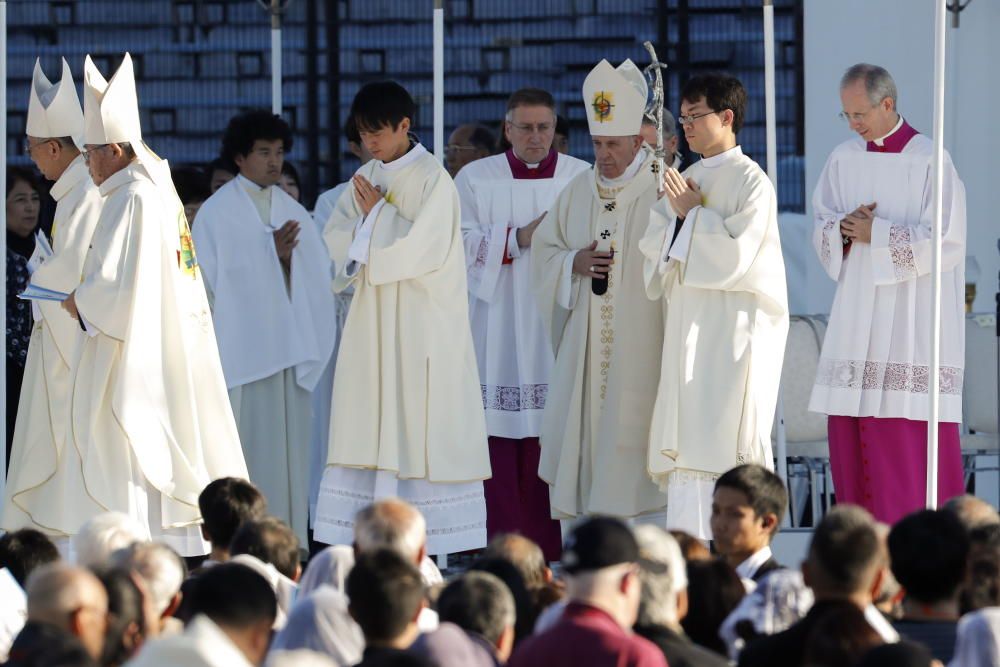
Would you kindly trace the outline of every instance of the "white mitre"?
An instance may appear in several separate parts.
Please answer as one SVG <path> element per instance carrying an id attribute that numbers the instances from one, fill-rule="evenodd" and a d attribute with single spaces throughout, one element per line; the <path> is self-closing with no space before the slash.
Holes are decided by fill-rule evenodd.
<path id="1" fill-rule="evenodd" d="M 142 140 L 138 102 L 131 55 L 126 52 L 122 64 L 109 81 L 98 71 L 90 56 L 86 56 L 84 70 L 84 140 L 86 145 L 98 145 L 128 143 L 155 183 L 159 186 L 173 189 L 167 162 L 154 154 Z"/>
<path id="2" fill-rule="evenodd" d="M 594 136 L 633 136 L 639 134 L 643 116 L 647 103 L 648 89 L 644 76 L 631 60 L 627 59 L 617 68 L 613 68 L 607 60 L 602 60 L 588 75 L 584 82 L 583 89 L 584 102 L 588 111 L 588 121 L 590 134 Z"/>
<path id="3" fill-rule="evenodd" d="M 44 139 L 71 137 L 77 146 L 83 148 L 84 116 L 68 62 L 63 57 L 61 81 L 53 85 L 42 71 L 40 60 L 36 59 L 30 93 L 26 126 L 26 134 L 32 137 Z"/>

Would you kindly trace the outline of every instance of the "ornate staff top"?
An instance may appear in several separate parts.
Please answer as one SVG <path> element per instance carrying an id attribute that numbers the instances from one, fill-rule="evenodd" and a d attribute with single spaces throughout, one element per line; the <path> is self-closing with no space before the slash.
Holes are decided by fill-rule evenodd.
<path id="1" fill-rule="evenodd" d="M 645 116 L 655 123 L 657 135 L 654 153 L 656 160 L 654 167 L 657 178 L 658 193 L 663 194 L 664 188 L 665 152 L 663 137 L 663 114 L 664 94 L 662 72 L 668 65 L 659 61 L 653 45 L 650 41 L 645 41 L 644 46 L 651 58 L 650 64 L 644 69 L 644 73 L 650 83 L 652 92 L 651 98 L 645 110 Z"/>

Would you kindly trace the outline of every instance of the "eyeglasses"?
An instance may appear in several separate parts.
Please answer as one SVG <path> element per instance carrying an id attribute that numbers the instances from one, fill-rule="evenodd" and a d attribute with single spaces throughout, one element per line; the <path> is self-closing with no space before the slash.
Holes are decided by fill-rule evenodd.
<path id="1" fill-rule="evenodd" d="M 445 147 L 446 153 L 456 153 L 466 151 L 473 151 L 478 149 L 474 146 L 466 146 L 454 144 L 450 144 Z"/>
<path id="2" fill-rule="evenodd" d="M 515 123 L 511 121 L 507 121 L 510 125 L 512 127 L 525 134 L 532 134 L 536 133 L 541 134 L 547 134 L 554 131 L 554 123 L 541 123 L 536 125 Z"/>
<path id="3" fill-rule="evenodd" d="M 717 111 L 710 111 L 696 115 L 678 116 L 677 121 L 682 125 L 693 125 L 694 121 L 703 117 L 717 113 L 720 113 Z"/>
<path id="4" fill-rule="evenodd" d="M 862 113 L 850 113 L 843 111 L 837 114 L 842 121 L 849 123 L 854 122 L 860 122 L 877 107 L 873 107 Z"/>
<path id="5" fill-rule="evenodd" d="M 30 157 L 34 157 L 32 155 L 34 150 L 54 140 L 52 139 L 47 139 L 33 144 L 26 138 L 24 141 L 24 153 Z"/>
<path id="6" fill-rule="evenodd" d="M 81 153 L 86 163 L 90 162 L 91 153 L 98 151 L 105 148 L 111 144 L 101 144 L 103 145 L 98 145 L 82 150 Z"/>

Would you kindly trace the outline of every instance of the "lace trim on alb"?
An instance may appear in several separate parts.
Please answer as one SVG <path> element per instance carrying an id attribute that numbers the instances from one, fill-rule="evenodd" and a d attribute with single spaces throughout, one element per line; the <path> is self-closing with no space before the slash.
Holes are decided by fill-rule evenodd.
<path id="1" fill-rule="evenodd" d="M 480 385 L 484 409 L 489 410 L 508 412 L 517 412 L 525 410 L 539 410 L 544 409 L 547 396 L 548 384 L 528 384 L 519 386 Z"/>
<path id="2" fill-rule="evenodd" d="M 885 391 L 896 391 L 919 394 L 926 394 L 929 390 L 929 367 L 925 365 L 918 365 L 906 363 L 826 359 L 820 361 L 817 372 L 816 385 L 842 389 L 855 389 Z M 961 395 L 964 371 L 960 367 L 940 366 L 940 393 L 950 395 Z"/>
<path id="3" fill-rule="evenodd" d="M 889 232 L 889 249 L 896 279 L 900 281 L 917 277 L 917 271 L 912 246 L 910 228 L 902 225 L 891 225 Z"/>

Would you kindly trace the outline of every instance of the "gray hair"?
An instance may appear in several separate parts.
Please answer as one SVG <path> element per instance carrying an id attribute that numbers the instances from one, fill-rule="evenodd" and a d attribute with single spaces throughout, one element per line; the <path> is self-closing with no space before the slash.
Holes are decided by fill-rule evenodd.
<path id="1" fill-rule="evenodd" d="M 679 546 L 675 538 L 659 527 L 647 524 L 638 526 L 634 532 L 640 549 L 639 568 L 639 578 L 641 586 L 641 595 L 637 623 L 644 625 L 657 625 L 669 627 L 678 624 L 677 595 L 687 588 L 686 566 Z"/>
<path id="2" fill-rule="evenodd" d="M 29 577 L 26 583 L 27 607 L 28 620 L 50 623 L 66 630 L 69 615 L 84 606 L 99 603 L 106 610 L 107 596 L 103 585 L 92 572 L 82 567 L 77 567 L 58 561 L 38 567 Z"/>
<path id="3" fill-rule="evenodd" d="M 186 567 L 184 562 L 174 550 L 165 544 L 152 542 L 139 542 L 114 552 L 111 557 L 112 564 L 137 573 L 145 582 L 158 614 L 162 616 L 179 592 L 186 574 Z"/>
<path id="4" fill-rule="evenodd" d="M 882 100 L 888 98 L 892 100 L 894 109 L 897 105 L 897 87 L 890 73 L 883 67 L 866 63 L 859 63 L 852 66 L 846 71 L 841 80 L 840 88 L 844 89 L 857 81 L 863 81 L 870 101 L 873 106 L 880 104 Z"/>
<path id="5" fill-rule="evenodd" d="M 665 142 L 677 135 L 676 121 L 674 115 L 664 106 L 662 115 L 663 129 L 663 137 Z M 642 118 L 642 125 L 652 126 L 656 126 L 655 118 L 651 118 L 645 113 Z"/>
<path id="6" fill-rule="evenodd" d="M 368 553 L 380 548 L 391 550 L 411 561 L 415 561 L 426 542 L 426 522 L 418 510 L 408 503 L 397 498 L 388 498 L 375 502 L 359 511 L 355 517 L 354 542 L 358 553 Z"/>
<path id="7" fill-rule="evenodd" d="M 71 545 L 75 554 L 75 560 L 78 565 L 89 567 L 102 567 L 106 565 L 109 558 L 114 551 L 127 547 L 136 542 L 149 541 L 149 534 L 137 520 L 126 514 L 119 512 L 108 512 L 93 517 L 82 525 L 78 533 L 71 538 Z"/>
<path id="8" fill-rule="evenodd" d="M 503 581 L 491 573 L 480 571 L 469 571 L 446 586 L 437 599 L 437 609 L 441 621 L 454 623 L 466 631 L 478 634 L 484 637 L 491 643 L 495 644 L 506 629 L 514 626 L 516 619 L 515 603 L 511 591 Z"/>

